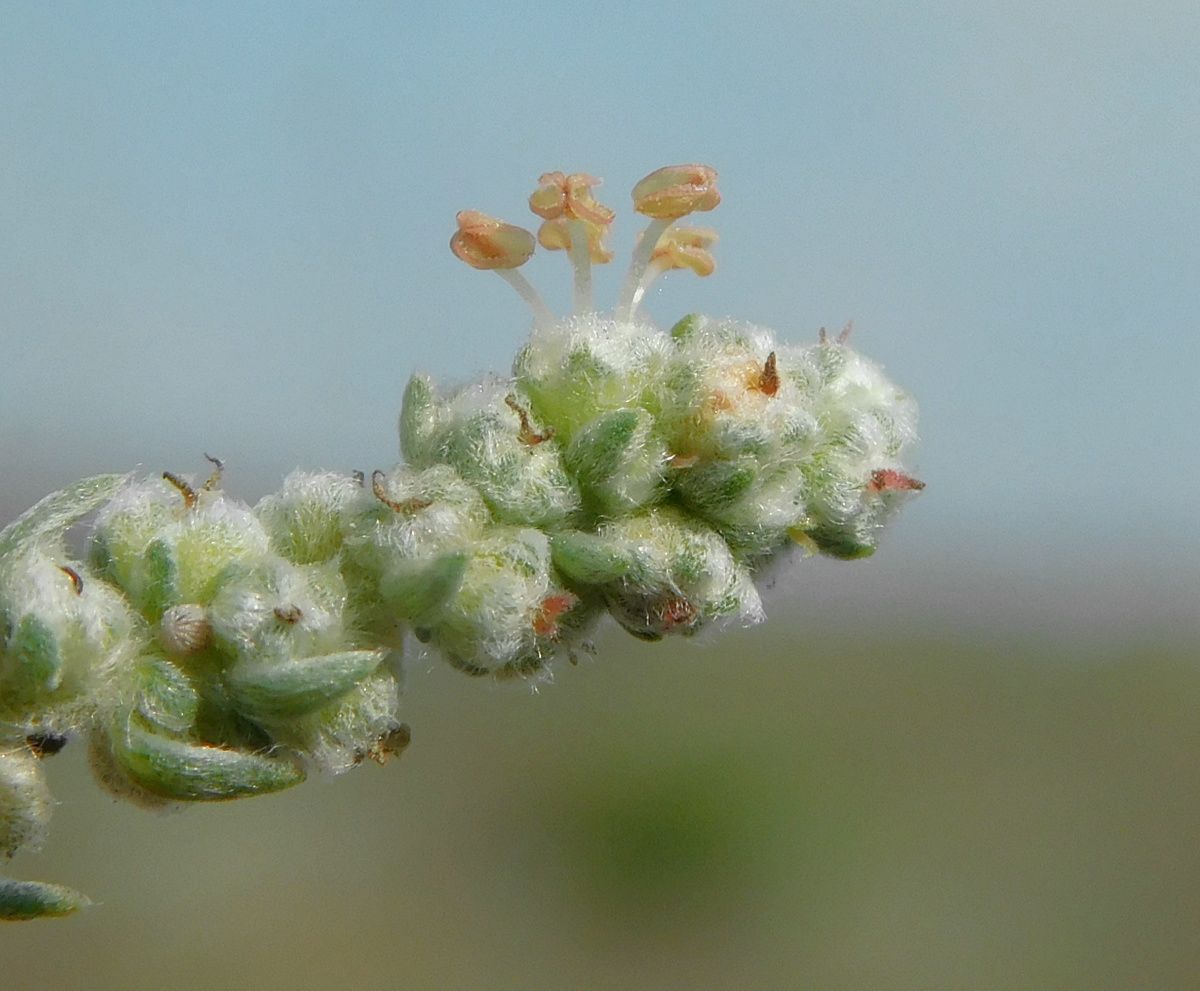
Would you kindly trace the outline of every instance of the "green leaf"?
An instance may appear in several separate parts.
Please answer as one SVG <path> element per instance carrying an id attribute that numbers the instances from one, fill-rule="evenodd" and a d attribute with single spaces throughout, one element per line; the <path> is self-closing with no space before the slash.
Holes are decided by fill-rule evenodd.
<path id="1" fill-rule="evenodd" d="M 439 613 L 460 588 L 469 558 L 465 552 L 456 552 L 443 555 L 431 561 L 405 561 L 403 565 L 388 572 L 380 582 L 380 597 L 397 616 L 412 621 L 415 625 L 424 626 L 436 621 Z"/>
<path id="2" fill-rule="evenodd" d="M 700 513 L 708 513 L 722 510 L 736 502 L 755 482 L 758 474 L 756 464 L 750 459 L 741 459 L 737 461 L 710 461 L 680 472 L 675 484 L 677 490 L 686 502 Z"/>
<path id="3" fill-rule="evenodd" d="M 151 732 L 138 717 L 130 717 L 115 728 L 110 742 L 115 763 L 134 783 L 154 795 L 177 801 L 221 801 L 278 791 L 295 785 L 304 780 L 304 772 L 293 763 L 253 753 L 179 741 Z"/>
<path id="4" fill-rule="evenodd" d="M 25 614 L 18 623 L 11 636 L 7 648 L 9 656 L 15 661 L 7 681 L 6 690 L 19 697 L 25 697 L 44 691 L 51 691 L 57 687 L 61 679 L 62 661 L 57 638 L 47 624 L 34 614 Z"/>
<path id="5" fill-rule="evenodd" d="M 625 409 L 601 415 L 577 434 L 564 455 L 564 464 L 575 477 L 583 490 L 592 490 L 606 486 L 627 459 L 642 414 L 639 410 Z"/>
<path id="6" fill-rule="evenodd" d="M 568 580 L 582 585 L 599 586 L 620 580 L 629 574 L 633 563 L 628 554 L 599 536 L 579 531 L 556 534 L 551 540 L 551 554 L 554 565 Z"/>
<path id="7" fill-rule="evenodd" d="M 401 449 L 405 459 L 412 465 L 419 468 L 429 467 L 433 460 L 432 442 L 437 431 L 438 419 L 438 403 L 433 383 L 427 376 L 413 374 L 405 390 L 399 422 L 399 429 Z"/>
<path id="8" fill-rule="evenodd" d="M 681 342 L 685 341 L 692 335 L 699 325 L 701 318 L 699 314 L 692 313 L 685 316 L 675 323 L 670 330 L 670 336 L 677 341 Z"/>
<path id="9" fill-rule="evenodd" d="M 160 619 L 167 608 L 179 602 L 179 570 L 175 549 L 163 539 L 155 539 L 146 549 L 144 557 L 145 565 L 144 575 L 145 587 L 142 591 L 144 599 L 143 608 L 155 620 Z"/>
<path id="10" fill-rule="evenodd" d="M 199 695 L 189 679 L 179 667 L 164 658 L 147 657 L 140 662 L 136 671 L 138 712 L 152 725 L 175 734 L 183 734 L 194 724 L 199 706 Z"/>
<path id="11" fill-rule="evenodd" d="M 49 537 L 58 536 L 74 523 L 107 502 L 125 482 L 128 476 L 121 474 L 107 474 L 87 478 L 45 497 L 0 532 L 0 557 L 27 544 Z"/>
<path id="12" fill-rule="evenodd" d="M 384 657 L 384 650 L 357 650 L 312 657 L 260 662 L 235 666 L 225 676 L 235 707 L 248 718 L 267 722 L 306 715 L 343 696 L 378 668 Z"/>

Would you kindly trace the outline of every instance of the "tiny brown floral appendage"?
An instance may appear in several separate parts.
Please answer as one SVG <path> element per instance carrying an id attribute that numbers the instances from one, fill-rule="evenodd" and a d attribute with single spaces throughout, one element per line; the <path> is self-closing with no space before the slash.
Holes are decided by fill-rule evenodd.
<path id="1" fill-rule="evenodd" d="M 372 472 L 372 490 L 377 499 L 393 511 L 409 515 L 428 507 L 432 504 L 431 500 L 414 498 L 403 500 L 394 500 L 387 495 L 384 485 L 385 477 L 384 473 L 378 469 Z"/>

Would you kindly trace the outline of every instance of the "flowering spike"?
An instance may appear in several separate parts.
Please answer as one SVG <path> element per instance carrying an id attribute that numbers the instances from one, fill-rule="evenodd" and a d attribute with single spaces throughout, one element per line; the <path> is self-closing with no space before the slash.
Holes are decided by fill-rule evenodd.
<path id="1" fill-rule="evenodd" d="M 635 186 L 634 206 L 649 218 L 613 314 L 597 314 L 592 305 L 591 264 L 612 257 L 603 241 L 614 215 L 591 195 L 598 181 L 586 174 L 547 173 L 530 199 L 544 247 L 569 251 L 575 275 L 576 314 L 557 321 L 518 270 L 535 249 L 533 234 L 474 211 L 461 212 L 451 248 L 467 264 L 498 273 L 531 305 L 536 324 L 507 376 L 443 392 L 424 374 L 410 380 L 398 424 L 404 462 L 384 473 L 295 473 L 253 510 L 221 491 L 221 462 L 203 485 L 172 474 L 140 481 L 117 475 L 88 479 L 47 498 L 0 532 L 0 857 L 40 841 L 53 805 L 38 763 L 74 734 L 87 734 L 97 776 L 114 794 L 151 806 L 249 797 L 296 785 L 313 769 L 337 773 L 402 751 L 411 735 L 399 718 L 403 652 L 417 642 L 469 676 L 546 678 L 553 663 L 587 649 L 592 629 L 605 614 L 635 637 L 652 641 L 764 618 L 756 582 L 778 559 L 796 550 L 852 561 L 873 554 L 885 524 L 923 484 L 909 473 L 908 452 L 915 438 L 916 406 L 878 367 L 849 348 L 846 331 L 808 346 L 786 346 L 765 328 L 692 313 L 665 332 L 636 313 L 650 280 L 670 269 L 711 274 L 713 231 L 673 226 L 680 217 L 716 206 L 715 172 L 703 165 L 660 168 Z M 84 902 L 66 888 L 0 878 L 0 920 L 65 914 Z M 85 561 L 75 560 L 65 536 L 79 518 L 97 513 Z"/>

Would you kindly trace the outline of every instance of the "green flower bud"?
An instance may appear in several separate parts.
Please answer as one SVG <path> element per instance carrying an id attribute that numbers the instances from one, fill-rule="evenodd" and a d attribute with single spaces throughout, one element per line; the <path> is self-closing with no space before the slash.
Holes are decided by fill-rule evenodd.
<path id="1" fill-rule="evenodd" d="M 264 498 L 255 508 L 255 514 L 267 531 L 272 549 L 295 564 L 314 564 L 328 561 L 338 553 L 342 546 L 349 517 L 362 509 L 370 497 L 360 482 L 349 476 L 326 473 L 293 472 L 285 480 L 279 493 Z"/>
<path id="2" fill-rule="evenodd" d="M 564 455 L 564 462 L 583 494 L 585 504 L 594 515 L 604 517 L 625 515 L 659 500 L 665 492 L 665 468 L 669 455 L 666 445 L 653 431 L 653 418 L 643 410 L 624 409 L 602 414 L 578 431 Z"/>
<path id="3" fill-rule="evenodd" d="M 529 397 L 534 415 L 553 428 L 560 443 L 569 444 L 578 431 L 604 413 L 641 408 L 655 414 L 661 399 L 666 367 L 673 348 L 669 337 L 646 323 L 620 322 L 593 314 L 582 314 L 550 327 L 537 328 L 515 361 L 514 372 L 522 392 Z"/>
<path id="4" fill-rule="evenodd" d="M 582 580 L 589 574 L 602 580 L 594 583 L 603 596 L 611 613 L 626 630 L 643 639 L 656 640 L 667 634 L 691 635 L 715 621 L 760 622 L 763 609 L 747 568 L 737 562 L 720 535 L 675 509 L 661 509 L 601 525 L 596 535 L 576 535 L 555 540 L 555 562 L 563 573 L 582 585 L 593 584 Z"/>
<path id="5" fill-rule="evenodd" d="M 176 485 L 163 480 L 131 485 L 100 514 L 96 526 L 96 540 L 106 576 L 120 586 L 138 608 L 154 619 L 172 605 L 188 602 L 207 604 L 216 591 L 220 574 L 233 563 L 253 564 L 267 555 L 270 540 L 265 529 L 248 507 L 227 498 L 217 491 L 192 492 L 193 501 L 182 495 Z"/>
<path id="6" fill-rule="evenodd" d="M 540 671 L 565 647 L 564 630 L 571 630 L 573 636 L 587 624 L 580 613 L 569 626 L 558 621 L 577 607 L 586 612 L 586 606 L 554 581 L 550 568 L 549 540 L 540 531 L 497 526 L 473 547 L 459 590 L 447 603 L 438 621 L 428 629 L 427 637 L 455 667 L 471 675 L 522 676 Z"/>
<path id="7" fill-rule="evenodd" d="M 386 666 L 366 677 L 341 698 L 309 714 L 271 725 L 272 737 L 281 745 L 288 747 L 321 770 L 338 773 L 359 765 L 367 756 L 381 762 L 397 747 L 397 736 L 407 732 L 397 718 L 399 706 L 399 683 Z"/>
<path id="8" fill-rule="evenodd" d="M 420 429 L 410 427 L 401 437 L 416 434 L 420 440 L 403 447 L 405 455 L 419 469 L 440 463 L 452 466 L 463 479 L 480 493 L 497 521 L 543 527 L 560 525 L 578 509 L 579 497 L 563 468 L 553 431 L 540 429 L 507 383 L 487 381 L 468 388 L 443 402 L 428 393 L 429 381 L 420 378 L 405 394 L 409 405 L 402 417 L 402 424 L 412 424 L 419 416 L 413 407 L 419 401 L 425 417 Z"/>

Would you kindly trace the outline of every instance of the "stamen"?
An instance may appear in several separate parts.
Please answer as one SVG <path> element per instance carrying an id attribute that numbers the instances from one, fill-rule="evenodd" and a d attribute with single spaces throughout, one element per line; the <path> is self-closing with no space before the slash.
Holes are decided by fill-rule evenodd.
<path id="1" fill-rule="evenodd" d="M 588 233 L 583 221 L 572 219 L 570 223 L 570 241 L 569 256 L 573 267 L 574 301 L 574 309 L 577 314 L 594 312 L 594 303 Z"/>
<path id="2" fill-rule="evenodd" d="M 655 610 L 659 621 L 658 625 L 665 632 L 670 632 L 680 628 L 693 626 L 700 615 L 695 605 L 681 595 L 672 594 L 665 597 L 657 606 Z"/>
<path id="3" fill-rule="evenodd" d="M 603 238 L 615 216 L 614 212 L 593 198 L 589 190 L 601 181 L 587 174 L 565 174 L 561 172 L 544 173 L 539 180 L 539 187 L 529 198 L 530 209 L 545 221 L 539 231 L 538 241 L 549 250 L 567 250 L 573 267 L 574 279 L 574 306 L 576 314 L 594 312 L 591 263 L 607 263 L 613 257 L 603 246 Z"/>
<path id="4" fill-rule="evenodd" d="M 710 211 L 720 203 L 720 195 L 716 188 L 717 173 L 708 166 L 690 164 L 665 167 L 649 174 L 637 183 L 632 192 L 635 211 L 653 218 L 635 247 L 628 274 L 622 288 L 616 312 L 617 320 L 630 320 L 636 307 L 634 301 L 652 255 L 661 237 L 675 221 L 696 211 Z"/>
<path id="5" fill-rule="evenodd" d="M 529 198 L 529 209 L 544 220 L 563 218 L 582 220 L 597 227 L 606 228 L 615 219 L 615 212 L 597 201 L 590 193 L 590 188 L 601 185 L 601 180 L 587 174 L 578 173 L 567 175 L 561 172 L 544 173 L 539 179 L 539 187 Z"/>
<path id="6" fill-rule="evenodd" d="M 641 285 L 654 250 L 659 240 L 674 222 L 675 218 L 651 220 L 641 235 L 632 254 L 630 266 L 622 287 L 615 314 L 618 321 L 627 321 L 631 319 L 636 308 L 635 297 L 640 298 L 638 290 Z"/>
<path id="7" fill-rule="evenodd" d="M 386 480 L 385 474 L 378 469 L 372 472 L 372 491 L 376 498 L 382 503 L 395 512 L 410 515 L 432 505 L 432 501 L 413 497 L 405 500 L 393 500 L 387 493 L 385 484 Z"/>
<path id="8" fill-rule="evenodd" d="M 534 617 L 532 625 L 533 631 L 537 636 L 552 639 L 557 639 L 559 634 L 558 621 L 559 617 L 568 612 L 579 600 L 573 593 L 565 592 L 548 596 L 542 600 Z"/>
<path id="9" fill-rule="evenodd" d="M 819 552 L 819 546 L 813 538 L 800 526 L 794 526 L 787 530 L 789 538 L 803 550 L 806 557 L 811 557 Z"/>
<path id="10" fill-rule="evenodd" d="M 697 164 L 666 166 L 646 176 L 635 185 L 632 194 L 636 211 L 650 217 L 661 219 L 677 219 L 698 211 L 710 211 L 720 203 L 720 195 L 716 187 L 717 172 L 710 167 Z"/>
<path id="11" fill-rule="evenodd" d="M 381 736 L 367 751 L 367 756 L 376 763 L 382 766 L 386 764 L 390 758 L 399 756 L 409 745 L 411 741 L 411 730 L 407 724 L 400 724 Z"/>
<path id="12" fill-rule="evenodd" d="M 517 269 L 496 269 L 496 274 L 509 283 L 530 308 L 533 314 L 535 322 L 539 327 L 554 323 L 555 319 L 554 315 L 549 309 L 538 292 L 526 278 Z"/>
<path id="13" fill-rule="evenodd" d="M 647 268 L 638 285 L 631 300 L 631 314 L 636 312 L 645 294 L 656 279 L 669 270 L 688 268 L 701 277 L 707 277 L 715 271 L 715 260 L 708 249 L 719 239 L 716 232 L 707 228 L 676 227 L 663 232 L 653 250 Z"/>
<path id="14" fill-rule="evenodd" d="M 520 267 L 531 257 L 535 248 L 534 236 L 527 230 L 504 222 L 478 211 L 460 211 L 455 218 L 459 228 L 450 240 L 451 250 L 458 258 L 475 268 L 483 270 L 508 269 Z"/>
<path id="15" fill-rule="evenodd" d="M 528 260 L 534 252 L 536 243 L 532 233 L 522 228 L 498 220 L 478 211 L 461 211 L 456 218 L 458 229 L 450 241 L 451 250 L 460 260 L 477 269 L 495 271 L 507 281 L 530 307 L 538 324 L 553 322 L 553 317 L 538 293 L 516 270 Z"/>
<path id="16" fill-rule="evenodd" d="M 564 216 L 545 221 L 538 230 L 538 242 L 548 250 L 567 250 L 574 269 L 574 295 L 575 311 L 580 314 L 594 311 L 590 263 L 605 264 L 614 257 L 603 241 L 608 230 L 584 220 L 570 219 Z"/>

